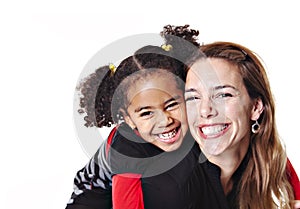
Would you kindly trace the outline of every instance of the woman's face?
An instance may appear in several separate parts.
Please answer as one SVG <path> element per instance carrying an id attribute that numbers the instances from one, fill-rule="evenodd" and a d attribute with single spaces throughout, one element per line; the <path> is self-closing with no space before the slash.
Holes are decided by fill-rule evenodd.
<path id="1" fill-rule="evenodd" d="M 177 87 L 174 77 L 170 75 L 162 75 L 158 74 L 151 77 L 135 83 L 129 88 L 128 97 L 129 104 L 127 110 L 127 116 L 125 116 L 125 120 L 132 128 L 136 128 L 142 138 L 146 141 L 155 145 L 165 151 L 172 151 L 179 148 L 188 129 L 183 91 Z"/>
<path id="2" fill-rule="evenodd" d="M 241 76 L 237 67 L 224 60 L 215 58 L 209 58 L 206 60 L 200 60 L 193 64 L 187 76 L 185 97 L 187 109 L 189 127 L 192 135 L 199 144 L 202 150 L 207 157 L 216 156 L 230 152 L 240 152 L 240 150 L 247 150 L 249 145 L 250 138 L 251 120 L 255 120 L 254 102 L 250 98 L 245 87 Z"/>

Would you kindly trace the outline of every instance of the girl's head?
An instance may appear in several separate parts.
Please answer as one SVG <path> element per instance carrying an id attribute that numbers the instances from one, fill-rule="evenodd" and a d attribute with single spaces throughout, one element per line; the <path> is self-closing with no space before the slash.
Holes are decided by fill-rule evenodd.
<path id="1" fill-rule="evenodd" d="M 164 47 L 150 46 L 146 46 L 136 51 L 134 55 L 123 60 L 116 69 L 110 70 L 108 66 L 101 67 L 88 77 L 79 85 L 79 89 L 82 95 L 80 99 L 80 113 L 86 113 L 84 119 L 87 127 L 93 126 L 100 127 L 113 125 L 125 121 L 132 129 L 136 129 L 144 140 L 154 144 L 164 150 L 169 151 L 177 149 L 182 142 L 183 138 L 187 131 L 187 127 L 185 107 L 183 96 L 186 71 L 186 67 L 185 63 L 192 53 L 199 53 L 198 45 L 195 41 L 198 31 L 190 29 L 188 25 L 175 27 L 168 25 L 161 34 L 165 41 Z"/>
<path id="2" fill-rule="evenodd" d="M 163 69 L 142 69 L 124 80 L 119 86 L 113 100 L 113 107 L 115 98 L 120 101 L 121 95 L 125 95 L 125 97 L 122 104 L 116 106 L 120 107 L 119 109 L 125 121 L 132 129 L 136 129 L 141 137 L 146 141 L 155 145 L 166 151 L 176 150 L 182 144 L 183 137 L 188 129 L 186 118 L 185 105 L 183 93 L 184 86 L 183 81 L 170 72 Z M 124 89 L 128 91 L 125 93 Z"/>
<path id="3" fill-rule="evenodd" d="M 166 151 L 170 151 L 176 149 L 181 145 L 183 138 L 187 131 L 187 127 L 185 107 L 183 96 L 185 73 L 185 64 L 172 57 L 170 52 L 166 51 L 160 47 L 148 46 L 140 49 L 134 55 L 127 58 L 121 62 L 114 72 L 110 70 L 108 66 L 100 68 L 93 74 L 83 81 L 79 87 L 82 95 L 80 103 L 80 112 L 88 114 L 85 116 L 86 126 L 95 126 L 99 127 L 106 126 L 110 126 L 125 121 L 132 129 L 136 129 L 142 138 Z"/>

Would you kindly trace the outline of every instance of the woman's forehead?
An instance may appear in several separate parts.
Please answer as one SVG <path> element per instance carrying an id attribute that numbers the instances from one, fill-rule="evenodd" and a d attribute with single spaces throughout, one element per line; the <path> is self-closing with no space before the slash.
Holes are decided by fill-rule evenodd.
<path id="1" fill-rule="evenodd" d="M 209 59 L 202 59 L 194 63 L 191 67 L 187 75 L 186 86 L 188 89 L 190 85 L 195 86 L 204 86 L 210 87 L 208 86 L 223 85 L 229 84 L 240 83 L 242 79 L 242 78 L 239 72 L 238 67 L 230 63 L 225 60 L 217 58 L 211 58 L 213 59 L 207 58 Z"/>

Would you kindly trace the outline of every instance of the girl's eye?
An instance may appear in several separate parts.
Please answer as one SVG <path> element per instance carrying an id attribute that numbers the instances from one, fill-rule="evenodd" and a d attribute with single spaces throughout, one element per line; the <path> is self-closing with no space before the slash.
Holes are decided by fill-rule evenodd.
<path id="1" fill-rule="evenodd" d="M 146 112 L 142 112 L 140 115 L 140 117 L 149 117 L 154 114 L 153 113 L 152 111 L 144 111 Z"/>
<path id="2" fill-rule="evenodd" d="M 179 106 L 179 102 L 174 102 L 170 103 L 169 105 L 167 105 L 165 109 L 167 110 L 171 110 L 175 109 Z"/>

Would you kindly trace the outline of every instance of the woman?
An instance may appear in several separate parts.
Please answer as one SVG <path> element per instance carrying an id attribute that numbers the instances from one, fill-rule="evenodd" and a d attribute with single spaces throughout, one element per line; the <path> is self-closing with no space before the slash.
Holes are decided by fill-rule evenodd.
<path id="1" fill-rule="evenodd" d="M 187 75 L 185 97 L 187 108 L 189 127 L 192 135 L 198 143 L 206 158 L 216 169 L 217 180 L 212 184 L 218 192 L 218 197 L 226 197 L 228 203 L 227 208 L 252 209 L 271 208 L 293 208 L 294 194 L 286 171 L 287 165 L 287 156 L 277 133 L 275 122 L 274 102 L 265 70 L 258 57 L 247 48 L 234 43 L 224 42 L 218 42 L 204 45 L 199 48 L 207 57 L 194 58 Z M 191 187 L 196 192 L 201 190 L 201 186 L 194 183 Z M 193 175 L 197 176 L 197 170 Z M 199 208 L 202 202 L 198 202 Z"/>

